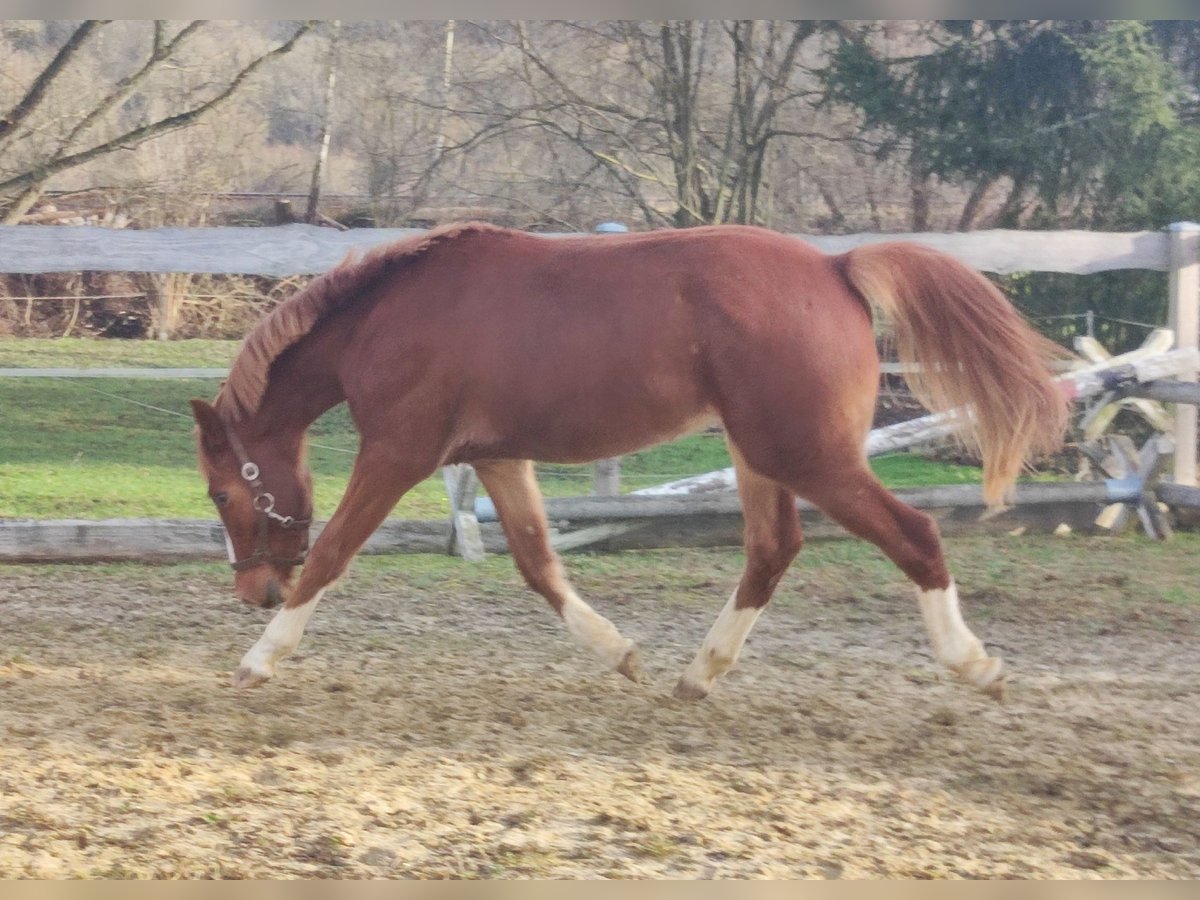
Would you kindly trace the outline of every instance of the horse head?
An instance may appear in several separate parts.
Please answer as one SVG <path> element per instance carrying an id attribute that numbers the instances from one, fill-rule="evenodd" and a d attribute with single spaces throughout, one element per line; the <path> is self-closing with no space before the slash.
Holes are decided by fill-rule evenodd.
<path id="1" fill-rule="evenodd" d="M 235 595 L 248 605 L 271 608 L 283 602 L 291 589 L 294 569 L 305 560 L 312 517 L 312 479 L 296 443 L 277 436 L 263 435 L 228 422 L 215 407 L 201 399 L 190 401 L 195 421 L 199 467 L 208 484 L 208 493 L 217 510 L 225 530 L 230 564 L 235 574 Z"/>

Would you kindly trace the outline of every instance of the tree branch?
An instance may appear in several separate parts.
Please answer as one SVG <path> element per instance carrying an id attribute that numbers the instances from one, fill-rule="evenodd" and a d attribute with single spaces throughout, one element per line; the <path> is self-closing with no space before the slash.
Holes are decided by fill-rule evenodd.
<path id="1" fill-rule="evenodd" d="M 90 20 L 84 22 L 77 28 L 51 61 L 33 82 L 22 99 L 0 120 L 0 150 L 6 148 L 9 139 L 24 120 L 37 109 L 50 86 L 68 64 L 94 31 L 107 24 L 111 20 Z"/>
<path id="2" fill-rule="evenodd" d="M 57 156 L 22 174 L 0 182 L 0 196 L 27 191 L 45 182 L 55 175 L 117 150 L 129 148 L 172 131 L 189 126 L 228 100 L 249 77 L 262 66 L 277 57 L 290 52 L 300 38 L 313 28 L 312 23 L 304 23 L 287 42 L 256 58 L 240 70 L 218 94 L 187 111 L 135 128 L 83 151 Z"/>

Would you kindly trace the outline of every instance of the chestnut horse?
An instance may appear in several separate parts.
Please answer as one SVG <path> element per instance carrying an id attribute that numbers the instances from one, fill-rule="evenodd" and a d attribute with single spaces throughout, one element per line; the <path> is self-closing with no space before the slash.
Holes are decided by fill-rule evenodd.
<path id="1" fill-rule="evenodd" d="M 674 690 L 677 698 L 700 699 L 735 661 L 744 640 L 803 541 L 795 501 L 803 496 L 854 534 L 875 543 L 914 583 L 935 657 L 967 682 L 995 696 L 1003 689 L 1003 665 L 965 625 L 933 519 L 899 501 L 872 475 L 864 451 L 880 377 L 871 305 L 893 320 L 901 358 L 920 365 L 914 386 L 933 409 L 967 408 L 958 423 L 984 459 L 985 497 L 1000 504 L 1030 454 L 1058 446 L 1066 425 L 1066 402 L 1051 380 L 1052 345 L 1034 333 L 990 281 L 948 256 L 914 244 L 880 243 L 830 257 L 788 236 L 753 227 L 722 226 L 626 235 L 542 237 L 471 222 L 382 246 L 325 274 L 275 309 L 248 335 L 213 405 L 194 399 L 200 466 L 227 533 L 237 595 L 252 606 L 282 606 L 234 674 L 235 685 L 250 687 L 271 678 L 279 661 L 295 649 L 318 600 L 404 493 L 447 463 L 471 462 L 494 502 L 516 564 L 532 589 L 545 597 L 575 638 L 628 678 L 638 679 L 635 645 L 574 592 L 552 547 L 532 460 L 577 463 L 621 455 L 719 421 L 726 431 L 744 514 L 746 566 L 740 582 Z M 345 400 L 361 438 L 348 488 L 303 565 L 313 511 L 304 432 L 321 413 Z"/>

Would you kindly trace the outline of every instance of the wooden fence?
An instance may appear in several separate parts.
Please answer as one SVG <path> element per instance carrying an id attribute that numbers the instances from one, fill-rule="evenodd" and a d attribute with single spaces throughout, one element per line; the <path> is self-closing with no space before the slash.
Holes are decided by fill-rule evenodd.
<path id="1" fill-rule="evenodd" d="M 339 263 L 348 253 L 424 232 L 416 229 L 356 229 L 341 231 L 300 224 L 270 227 L 164 228 L 142 230 L 55 226 L 0 226 L 0 272 L 34 274 L 56 272 L 95 271 L 264 275 L 279 277 L 322 272 Z M 1075 231 L 1044 232 L 995 230 L 960 233 L 801 235 L 795 236 L 829 253 L 840 253 L 860 245 L 890 240 L 909 240 L 939 249 L 980 270 L 1000 274 L 1035 271 L 1084 274 L 1123 269 L 1170 271 L 1186 267 L 1195 257 L 1200 226 L 1184 223 L 1162 231 L 1115 233 Z"/>
<path id="2" fill-rule="evenodd" d="M 299 224 L 256 228 L 172 228 L 141 230 L 43 226 L 0 226 L 0 272 L 21 273 L 100 271 L 268 275 L 278 277 L 321 272 L 340 262 L 348 253 L 423 232 L 412 229 L 369 229 L 338 231 Z M 841 236 L 796 236 L 829 253 L 841 252 L 862 244 L 904 239 L 939 249 L 982 271 L 1003 274 L 1038 271 L 1083 274 L 1123 269 L 1165 270 L 1169 275 L 1169 322 L 1176 352 L 1170 376 L 1183 385 L 1200 381 L 1197 349 L 1200 345 L 1200 224 L 1178 223 L 1164 230 L 1131 233 L 986 231 L 952 234 L 864 234 Z M 573 536 L 565 531 L 555 539 L 563 549 L 604 540 L 620 545 L 619 537 L 642 529 L 622 528 L 620 523 L 635 519 L 658 522 L 661 518 L 630 515 L 628 503 L 656 502 L 653 496 L 617 498 L 604 515 L 592 519 L 550 503 L 551 516 L 583 528 Z M 1160 495 L 1188 501 L 1197 485 L 1197 407 L 1185 402 L 1175 409 L 1173 481 L 1160 489 Z M 464 532 L 478 527 L 469 493 L 452 473 L 447 486 L 456 499 L 452 524 L 414 529 L 426 536 L 416 546 L 495 546 L 494 529 L 484 527 L 482 540 Z M 12 530 L 17 523 L 0 523 L 0 557 L 42 558 L 65 533 L 53 523 L 31 524 L 44 538 L 57 531 L 52 541 L 26 539 Z M 1112 486 L 1094 489 L 1081 503 L 1112 502 Z M 972 509 L 976 501 L 965 494 L 946 509 Z M 102 556 L 120 555 L 106 537 Z M 704 515 L 705 507 L 690 497 L 692 513 Z M 189 534 L 206 523 L 178 523 Z M 82 535 L 83 522 L 61 524 Z M 736 516 L 733 498 L 721 500 L 734 511 L 718 514 Z M 385 526 L 373 547 L 384 541 L 392 526 Z M 111 535 L 125 530 L 116 523 L 107 524 Z M 901 426 L 910 432 L 931 423 Z M 207 546 L 211 533 L 200 542 Z"/>

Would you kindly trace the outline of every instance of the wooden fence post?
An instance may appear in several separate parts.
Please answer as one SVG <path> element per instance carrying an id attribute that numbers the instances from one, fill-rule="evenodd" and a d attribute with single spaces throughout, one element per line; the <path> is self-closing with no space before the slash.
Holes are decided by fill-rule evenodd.
<path id="1" fill-rule="evenodd" d="M 1176 347 L 1182 349 L 1200 347 L 1200 223 L 1180 222 L 1168 225 L 1169 273 L 1169 324 L 1176 334 Z M 1183 404 L 1175 407 L 1175 430 L 1174 483 L 1182 485 L 1197 486 L 1197 473 L 1198 409 L 1195 405 Z M 1194 369 L 1178 376 L 1179 381 L 1194 382 L 1200 379 L 1200 372 Z"/>
<path id="2" fill-rule="evenodd" d="M 475 512 L 475 499 L 479 484 L 474 468 L 466 464 L 445 465 L 442 471 L 451 509 L 451 531 L 449 553 L 472 562 L 481 561 L 486 557 L 478 521 Z"/>
<path id="3" fill-rule="evenodd" d="M 612 457 L 595 461 L 593 465 L 593 494 L 600 496 L 616 496 L 620 494 L 621 457 Z"/>
<path id="4" fill-rule="evenodd" d="M 152 274 L 146 276 L 150 286 L 149 295 L 154 304 L 156 338 L 163 341 L 170 340 L 178 327 L 183 297 L 183 285 L 188 276 L 182 273 Z"/>
<path id="5" fill-rule="evenodd" d="M 593 466 L 593 494 L 600 496 L 616 496 L 620 494 L 621 457 L 612 457 L 596 461 Z M 596 234 L 621 234 L 629 232 L 627 226 L 619 222 L 607 221 L 597 225 L 594 230 Z"/>

